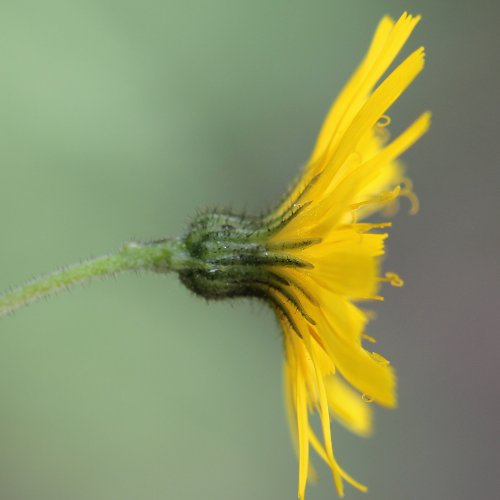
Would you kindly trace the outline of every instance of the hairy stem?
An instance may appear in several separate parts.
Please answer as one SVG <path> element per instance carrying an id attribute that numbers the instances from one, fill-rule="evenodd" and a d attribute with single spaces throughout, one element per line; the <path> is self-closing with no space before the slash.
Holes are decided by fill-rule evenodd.
<path id="1" fill-rule="evenodd" d="M 126 244 L 116 253 L 82 262 L 32 280 L 21 286 L 6 292 L 0 296 L 0 316 L 6 315 L 21 307 L 60 291 L 67 290 L 78 284 L 85 284 L 97 279 L 103 279 L 127 271 L 150 271 L 162 273 L 183 270 L 188 262 L 182 241 L 174 239 L 167 239 L 159 241 L 146 243 L 131 242 Z"/>

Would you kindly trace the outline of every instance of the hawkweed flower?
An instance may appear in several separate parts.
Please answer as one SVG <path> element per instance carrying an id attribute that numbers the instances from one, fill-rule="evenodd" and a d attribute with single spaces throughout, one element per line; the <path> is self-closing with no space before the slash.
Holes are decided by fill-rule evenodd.
<path id="1" fill-rule="evenodd" d="M 426 112 L 392 142 L 386 128 L 389 122 L 387 111 L 424 67 L 424 48 L 419 48 L 409 56 L 374 89 L 411 34 L 420 17 L 403 14 L 396 23 L 386 16 L 380 22 L 366 56 L 329 111 L 303 175 L 287 197 L 272 213 L 261 219 L 241 219 L 227 214 L 209 230 L 208 225 L 215 223 L 211 214 L 194 223 L 187 240 L 196 255 L 201 250 L 200 261 L 212 263 L 204 276 L 194 269 L 181 274 L 186 285 L 207 297 L 252 296 L 264 299 L 275 310 L 282 328 L 285 354 L 284 373 L 285 394 L 291 430 L 299 458 L 298 497 L 304 499 L 307 478 L 314 475 L 310 460 L 310 449 L 314 450 L 330 467 L 339 496 L 344 494 L 343 480 L 364 491 L 365 487 L 350 476 L 338 463 L 333 448 L 330 422 L 333 417 L 358 434 L 367 435 L 371 430 L 371 409 L 367 404 L 373 401 L 387 408 L 396 407 L 396 378 L 390 363 L 382 356 L 364 347 L 363 342 L 374 342 L 364 331 L 369 315 L 356 304 L 361 301 L 380 300 L 379 287 L 383 281 L 399 287 L 403 281 L 394 273 L 380 274 L 380 260 L 390 223 L 360 222 L 368 215 L 392 205 L 403 195 L 409 197 L 415 212 L 417 200 L 397 158 L 425 133 L 430 123 L 430 115 Z M 321 428 L 320 436 L 313 429 L 309 420 L 312 412 L 318 412 Z"/>
<path id="2" fill-rule="evenodd" d="M 424 48 L 417 49 L 382 80 L 420 19 L 405 13 L 396 22 L 385 16 L 379 24 L 365 58 L 333 104 L 324 122 L 305 170 L 288 195 L 273 211 L 262 216 L 239 215 L 226 211 L 208 211 L 196 217 L 183 234 L 177 238 L 141 243 L 126 243 L 118 253 L 69 267 L 0 296 L 0 314 L 4 314 L 46 295 L 79 283 L 129 270 L 178 273 L 182 282 L 195 293 L 211 300 L 253 296 L 264 301 L 275 311 L 282 329 L 285 356 L 284 369 L 284 389 L 290 427 L 299 460 L 298 497 L 304 499 L 307 480 L 315 475 L 310 459 L 311 449 L 330 467 L 338 495 L 344 495 L 344 481 L 365 492 L 367 488 L 355 480 L 339 465 L 332 444 L 331 418 L 335 419 L 359 435 L 369 435 L 372 429 L 370 401 L 388 408 L 396 407 L 396 379 L 393 368 L 383 356 L 364 346 L 375 341 L 364 332 L 370 314 L 359 306 L 371 300 L 383 300 L 378 291 L 383 281 L 399 287 L 403 281 L 394 273 L 381 274 L 380 263 L 390 222 L 372 223 L 362 220 L 381 209 L 393 209 L 402 195 L 409 198 L 414 212 L 417 208 L 417 200 L 398 158 L 428 130 L 430 114 L 426 112 L 396 138 L 391 139 L 387 130 L 390 120 L 386 112 L 424 67 Z M 318 416 L 320 432 L 314 430 L 310 420 L 315 412 Z"/>

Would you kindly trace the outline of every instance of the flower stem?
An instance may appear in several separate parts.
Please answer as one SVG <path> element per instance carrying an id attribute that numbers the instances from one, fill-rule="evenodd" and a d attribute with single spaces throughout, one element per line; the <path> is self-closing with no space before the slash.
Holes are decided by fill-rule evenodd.
<path id="1" fill-rule="evenodd" d="M 179 271 L 185 268 L 189 260 L 185 252 L 182 240 L 174 239 L 165 239 L 158 241 L 144 243 L 132 242 L 124 244 L 120 250 L 116 253 L 81 262 L 42 277 L 36 278 L 21 286 L 6 292 L 0 296 L 0 317 L 8 314 L 19 308 L 60 291 L 67 290 L 78 284 L 85 284 L 98 279 L 103 279 L 127 271 L 151 271 L 161 273 L 172 271 Z"/>

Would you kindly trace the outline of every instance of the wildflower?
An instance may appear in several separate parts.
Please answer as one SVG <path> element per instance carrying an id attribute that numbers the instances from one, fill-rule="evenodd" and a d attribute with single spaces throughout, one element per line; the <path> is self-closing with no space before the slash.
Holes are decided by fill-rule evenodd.
<path id="1" fill-rule="evenodd" d="M 424 68 L 424 48 L 417 49 L 378 84 L 406 42 L 420 18 L 404 13 L 397 22 L 385 16 L 379 24 L 364 60 L 340 94 L 327 115 L 304 173 L 284 201 L 268 215 L 253 217 L 218 211 L 200 214 L 179 238 L 127 244 L 116 254 L 70 267 L 0 296 L 0 314 L 6 314 L 41 297 L 76 284 L 127 270 L 160 272 L 175 271 L 190 290 L 208 299 L 255 297 L 263 300 L 274 309 L 281 325 L 285 352 L 284 375 L 285 394 L 292 436 L 299 458 L 298 497 L 304 499 L 307 480 L 315 474 L 309 459 L 311 448 L 330 467 L 339 496 L 344 494 L 344 481 L 365 492 L 367 488 L 355 480 L 339 465 L 333 450 L 331 424 L 332 416 L 360 436 L 371 433 L 371 409 L 367 403 L 373 401 L 387 408 L 396 407 L 396 378 L 390 363 L 381 355 L 364 348 L 363 341 L 374 342 L 364 331 L 370 315 L 358 306 L 359 301 L 381 300 L 378 290 L 383 281 L 399 287 L 403 281 L 394 273 L 380 274 L 380 262 L 387 233 L 381 232 L 391 224 L 360 222 L 369 215 L 394 205 L 401 196 L 408 197 L 416 211 L 417 201 L 398 158 L 426 132 L 430 123 L 430 113 L 425 113 L 395 139 L 390 140 L 386 127 L 390 120 L 385 113 Z M 309 419 L 314 411 L 319 415 L 321 434 L 315 432 Z"/>
<path id="2" fill-rule="evenodd" d="M 385 358 L 364 348 L 363 340 L 374 341 L 363 332 L 369 317 L 355 302 L 382 299 L 378 294 L 380 283 L 386 281 L 401 287 L 401 279 L 391 272 L 381 277 L 379 269 L 387 235 L 379 229 L 390 227 L 389 223 L 358 222 L 362 218 L 393 203 L 402 195 L 408 196 L 416 208 L 416 198 L 397 158 L 427 131 L 431 116 L 426 112 L 391 143 L 384 127 L 390 121 L 385 112 L 424 68 L 424 48 L 419 48 L 409 56 L 381 83 L 373 90 L 407 40 L 420 18 L 404 14 L 396 22 L 385 16 L 381 21 L 365 58 L 328 113 L 303 176 L 283 203 L 267 217 L 253 219 L 221 214 L 218 222 L 209 213 L 194 223 L 186 240 L 192 256 L 197 256 L 207 267 L 205 274 L 192 268 L 181 273 L 182 279 L 191 289 L 209 298 L 221 298 L 231 296 L 254 296 L 266 300 L 276 312 L 282 327 L 285 354 L 284 383 L 291 430 L 299 458 L 298 497 L 304 499 L 307 479 L 314 474 L 310 461 L 311 448 L 329 465 L 339 496 L 344 494 L 343 480 L 366 492 L 366 487 L 354 480 L 338 463 L 333 449 L 330 419 L 334 417 L 356 433 L 367 436 L 371 430 L 371 413 L 367 403 L 373 401 L 390 409 L 396 406 L 396 379 L 393 369 Z M 309 413 L 318 411 L 322 436 L 316 434 L 310 423 Z"/>

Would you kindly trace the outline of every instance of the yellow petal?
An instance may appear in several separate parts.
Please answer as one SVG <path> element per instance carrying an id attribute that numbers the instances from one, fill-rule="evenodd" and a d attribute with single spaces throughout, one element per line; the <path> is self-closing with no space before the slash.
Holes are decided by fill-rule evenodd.
<path id="1" fill-rule="evenodd" d="M 371 399 L 384 406 L 393 408 L 397 405 L 396 394 L 396 377 L 391 365 L 385 362 L 381 362 L 379 358 L 373 356 L 363 348 L 360 341 L 352 340 L 351 332 L 344 332 L 337 327 L 338 319 L 325 311 L 322 326 L 327 349 L 340 373 L 351 385 Z"/>
<path id="2" fill-rule="evenodd" d="M 319 369 L 316 360 L 316 352 L 317 348 L 306 337 L 305 341 L 312 358 L 313 363 L 315 367 L 317 389 L 319 398 L 319 408 L 320 420 L 323 434 L 325 451 L 328 459 L 327 462 L 330 466 L 338 494 L 342 497 L 344 493 L 343 485 L 336 462 L 334 458 L 331 432 L 330 425 L 330 418 L 327 394 L 324 383 L 324 378 Z"/>
<path id="3" fill-rule="evenodd" d="M 380 84 L 354 118 L 339 143 L 338 147 L 326 167 L 321 179 L 311 191 L 311 195 L 317 194 L 318 190 L 323 189 L 325 194 L 331 193 L 336 186 L 335 177 L 350 154 L 356 150 L 357 145 L 363 137 L 377 122 L 380 118 L 411 83 L 422 70 L 424 65 L 424 48 L 419 48 L 409 56 Z"/>
<path id="4" fill-rule="evenodd" d="M 391 162 L 414 144 L 428 129 L 430 125 L 430 113 L 424 113 L 404 132 L 381 150 L 375 157 L 354 169 L 342 178 L 330 196 L 323 195 L 320 200 L 301 214 L 303 220 L 294 220 L 284 229 L 288 233 L 292 233 L 298 224 L 309 224 L 309 236 L 320 237 L 324 238 L 327 233 L 335 228 L 350 211 L 350 205 L 366 190 L 370 191 L 377 186 L 379 174 L 387 164 Z M 304 227 L 301 234 L 304 235 Z"/>
<path id="5" fill-rule="evenodd" d="M 327 116 L 321 130 L 315 147 L 312 154 L 310 164 L 315 164 L 323 153 L 328 158 L 325 151 L 328 145 L 330 156 L 350 122 L 364 103 L 373 87 L 389 67 L 411 34 L 416 25 L 420 21 L 420 16 L 415 17 L 404 13 L 395 24 L 388 16 L 382 19 L 376 31 L 367 54 L 358 69 L 351 78 L 338 97 Z"/>
<path id="6" fill-rule="evenodd" d="M 351 431 L 359 435 L 368 436 L 372 431 L 372 410 L 370 405 L 360 397 L 360 394 L 352 389 L 346 384 L 342 380 L 339 376 L 331 376 L 326 381 L 326 388 L 329 405 L 335 418 Z"/>
<path id="7" fill-rule="evenodd" d="M 308 476 L 309 462 L 309 449 L 308 430 L 309 426 L 308 421 L 307 399 L 305 385 L 301 375 L 300 370 L 297 370 L 296 391 L 296 404 L 297 422 L 299 446 L 299 470 L 298 493 L 299 498 L 303 500 L 305 496 L 305 490 Z"/>
<path id="8" fill-rule="evenodd" d="M 379 271 L 379 261 L 376 257 L 383 254 L 384 248 L 383 242 L 388 234 L 360 234 L 355 231 L 351 231 L 351 239 L 331 243 L 327 240 L 315 248 L 311 248 L 309 252 L 304 254 L 305 259 L 314 263 L 315 267 L 310 273 L 311 277 L 324 288 L 328 289 L 334 293 L 343 295 L 352 299 L 368 298 L 376 295 L 379 285 L 378 275 Z"/>

